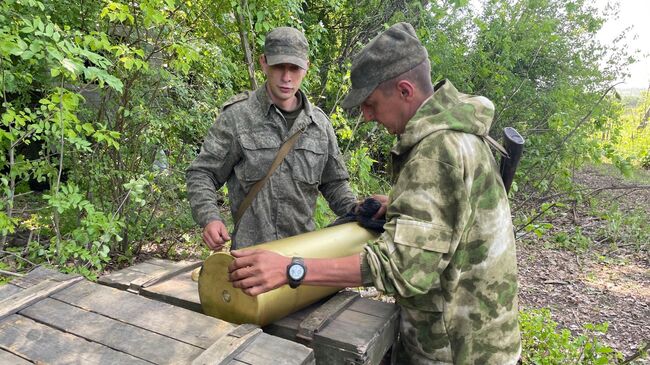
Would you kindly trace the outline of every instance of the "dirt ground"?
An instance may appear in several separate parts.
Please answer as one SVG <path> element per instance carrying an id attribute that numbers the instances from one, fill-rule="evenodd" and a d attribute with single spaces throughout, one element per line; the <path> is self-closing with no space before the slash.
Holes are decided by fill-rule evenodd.
<path id="1" fill-rule="evenodd" d="M 523 237 L 518 240 L 518 251 L 520 288 L 520 303 L 522 308 L 536 308 L 547 307 L 551 309 L 553 319 L 563 328 L 567 328 L 576 333 L 582 332 L 581 325 L 585 323 L 609 323 L 609 329 L 602 341 L 620 351 L 627 357 L 632 356 L 642 345 L 650 342 L 650 242 L 640 245 L 627 245 L 623 242 L 613 243 L 598 236 L 598 228 L 607 223 L 591 215 L 587 208 L 578 206 L 570 216 L 555 216 L 551 222 L 555 231 L 574 232 L 578 226 L 583 234 L 594 242 L 586 252 L 579 253 L 570 251 L 545 248 L 546 235 L 541 239 Z M 611 169 L 591 167 L 582 170 L 575 178 L 575 182 L 589 189 L 597 189 L 598 198 L 605 201 L 613 199 L 627 212 L 636 209 L 643 209 L 650 214 L 650 179 L 640 182 L 626 182 Z M 637 363 L 649 364 L 647 357 Z M 630 186 L 641 186 L 646 188 L 635 189 Z"/>

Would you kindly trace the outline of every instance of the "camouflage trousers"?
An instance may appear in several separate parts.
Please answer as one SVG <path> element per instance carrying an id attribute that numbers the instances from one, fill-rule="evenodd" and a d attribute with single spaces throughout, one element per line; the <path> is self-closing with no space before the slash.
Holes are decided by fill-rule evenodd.
<path id="1" fill-rule="evenodd" d="M 407 308 L 402 306 L 400 314 L 400 328 L 399 339 L 393 351 L 391 362 L 394 365 L 452 365 L 453 361 L 448 337 L 441 312 L 425 312 Z"/>
<path id="2" fill-rule="evenodd" d="M 512 365 L 517 364 L 520 352 L 518 339 L 514 341 L 512 349 L 486 346 L 479 350 L 481 340 L 470 339 L 477 336 L 450 338 L 450 329 L 445 325 L 444 312 L 430 312 L 413 309 L 401 306 L 400 317 L 400 328 L 399 339 L 393 349 L 391 361 L 392 365 L 463 365 L 467 364 L 494 365 Z M 477 352 L 468 351 L 472 346 Z M 477 335 L 482 337 L 485 333 Z"/>

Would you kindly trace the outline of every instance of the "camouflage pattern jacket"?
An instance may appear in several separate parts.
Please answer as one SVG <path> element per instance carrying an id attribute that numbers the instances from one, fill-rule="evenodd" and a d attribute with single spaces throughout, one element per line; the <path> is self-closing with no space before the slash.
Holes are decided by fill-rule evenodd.
<path id="1" fill-rule="evenodd" d="M 492 152 L 481 136 L 487 135 L 494 113 L 494 106 L 488 99 L 459 93 L 447 80 L 437 84 L 433 95 L 426 100 L 409 122 L 392 151 L 394 184 L 389 197 L 386 230 L 379 240 L 366 246 L 362 260 L 362 275 L 365 283 L 374 285 L 383 292 L 394 295 L 402 309 L 400 349 L 397 364 L 515 364 L 520 354 L 520 337 L 517 320 L 517 281 L 515 243 L 508 201 Z"/>
<path id="2" fill-rule="evenodd" d="M 289 131 L 281 113 L 271 101 L 264 85 L 255 91 L 237 95 L 225 103 L 217 120 L 210 129 L 199 154 L 186 171 L 186 180 L 189 199 L 195 221 L 203 227 L 213 220 L 222 219 L 219 212 L 216 192 L 223 184 L 227 184 L 231 211 L 234 217 L 241 203 L 252 186 L 266 175 L 282 143 L 300 129 L 304 130 L 280 166 L 276 169 L 242 217 L 238 229 L 234 234 L 233 245 L 239 248 L 291 236 L 315 229 L 313 217 L 319 190 L 337 215 L 345 214 L 356 202 L 348 184 L 348 175 L 341 157 L 334 132 L 330 122 L 322 110 L 311 105 L 302 91 L 298 92 L 302 98 L 303 109 Z"/>

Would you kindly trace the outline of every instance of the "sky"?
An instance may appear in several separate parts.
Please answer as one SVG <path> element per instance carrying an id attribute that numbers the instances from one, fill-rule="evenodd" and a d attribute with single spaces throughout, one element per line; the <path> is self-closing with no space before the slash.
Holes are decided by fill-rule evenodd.
<path id="1" fill-rule="evenodd" d="M 630 67 L 631 77 L 625 80 L 618 88 L 638 88 L 647 89 L 650 85 L 650 51 L 650 20 L 648 17 L 650 14 L 650 1 L 646 0 L 617 0 L 620 4 L 620 10 L 618 19 L 609 19 L 598 34 L 598 38 L 604 42 L 610 42 L 628 26 L 633 27 L 626 42 L 631 49 L 640 49 L 642 52 L 642 58 Z M 600 9 L 604 9 L 609 0 L 597 0 L 596 4 Z M 632 38 L 636 34 L 636 39 Z"/>

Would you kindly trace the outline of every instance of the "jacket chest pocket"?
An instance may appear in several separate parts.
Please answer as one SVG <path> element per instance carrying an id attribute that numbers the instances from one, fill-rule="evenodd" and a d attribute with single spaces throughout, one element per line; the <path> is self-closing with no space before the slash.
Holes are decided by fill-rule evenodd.
<path id="1" fill-rule="evenodd" d="M 325 143 L 307 134 L 306 134 L 295 144 L 290 161 L 293 177 L 298 181 L 311 185 L 315 185 L 320 183 L 322 174 L 327 160 L 327 151 Z"/>
<path id="2" fill-rule="evenodd" d="M 277 154 L 280 144 L 280 140 L 270 133 L 257 131 L 239 135 L 239 139 L 244 157 L 241 163 L 235 166 L 235 172 L 239 179 L 244 181 L 253 182 L 261 180 L 266 175 L 272 164 Z"/>

